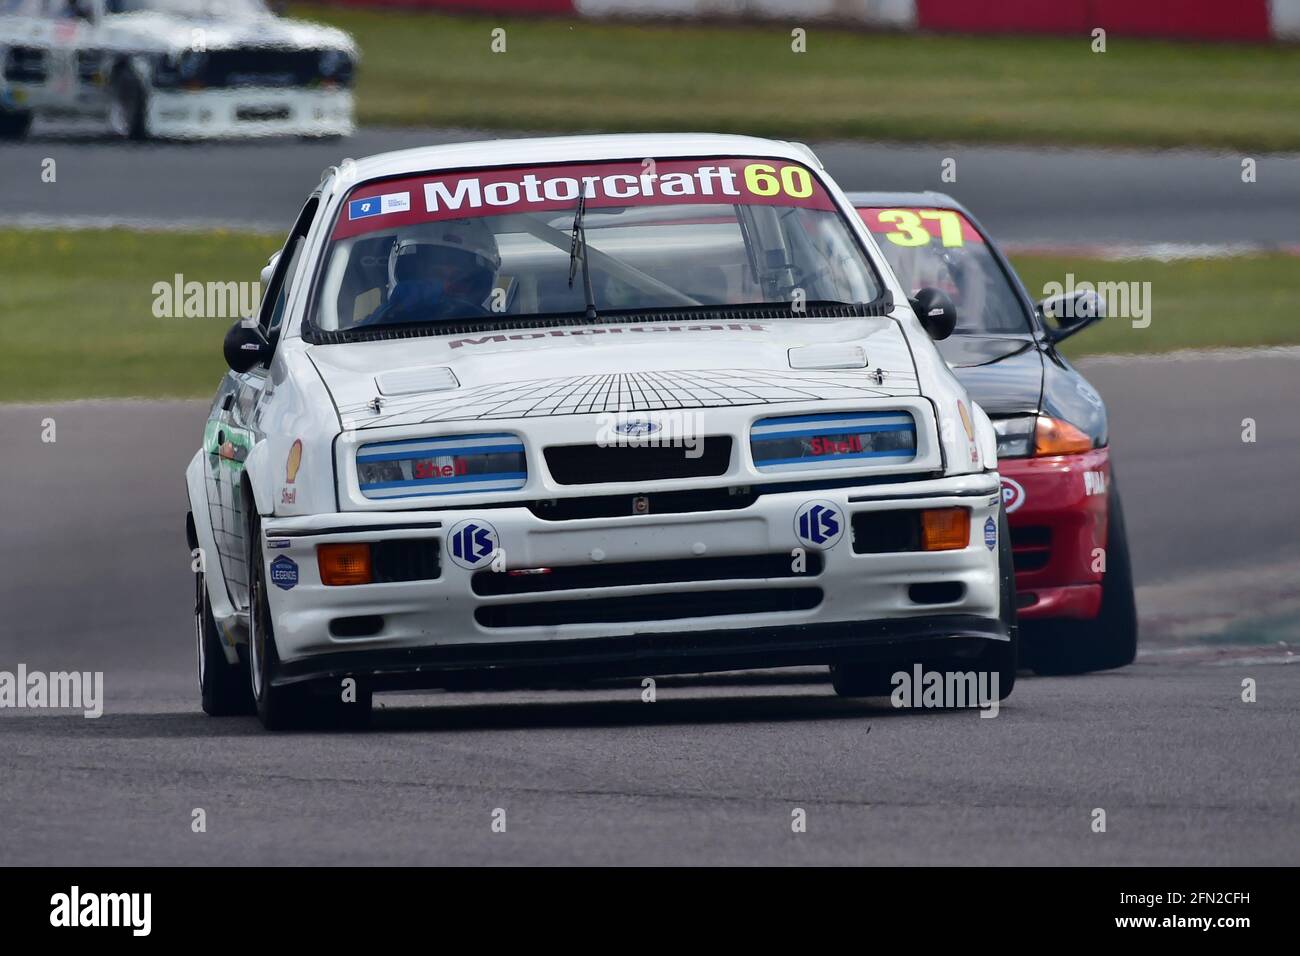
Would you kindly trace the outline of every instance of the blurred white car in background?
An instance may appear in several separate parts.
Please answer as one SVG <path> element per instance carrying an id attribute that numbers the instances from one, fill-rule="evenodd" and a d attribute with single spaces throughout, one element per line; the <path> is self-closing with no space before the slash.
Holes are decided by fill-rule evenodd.
<path id="1" fill-rule="evenodd" d="M 0 0 L 0 139 L 24 137 L 35 117 L 104 121 L 115 136 L 134 139 L 272 135 L 331 136 L 350 135 L 354 126 L 352 87 L 358 52 L 349 34 L 334 28 L 277 17 L 261 0 Z"/>

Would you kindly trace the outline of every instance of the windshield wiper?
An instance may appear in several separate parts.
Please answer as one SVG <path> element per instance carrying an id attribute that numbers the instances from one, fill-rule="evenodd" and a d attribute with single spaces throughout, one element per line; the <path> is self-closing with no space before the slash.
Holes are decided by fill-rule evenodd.
<path id="1" fill-rule="evenodd" d="M 570 252 L 568 287 L 572 289 L 579 258 L 581 259 L 585 297 L 585 319 L 594 320 L 598 318 L 595 306 L 587 252 L 587 242 L 584 223 L 585 209 L 585 192 L 580 192 L 574 221 Z"/>

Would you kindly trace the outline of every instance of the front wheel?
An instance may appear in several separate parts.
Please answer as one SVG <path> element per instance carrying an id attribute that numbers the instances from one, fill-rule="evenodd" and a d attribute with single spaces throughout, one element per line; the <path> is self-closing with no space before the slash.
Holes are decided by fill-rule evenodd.
<path id="1" fill-rule="evenodd" d="M 373 698 L 370 688 L 359 678 L 347 678 L 352 684 L 338 683 L 275 685 L 280 666 L 268 596 L 260 517 L 249 502 L 248 543 L 249 620 L 249 674 L 252 696 L 259 719 L 267 730 L 281 730 L 297 727 L 340 727 L 361 728 L 369 723 Z"/>
<path id="2" fill-rule="evenodd" d="M 924 661 L 905 660 L 887 663 L 865 663 L 853 662 L 832 664 L 830 669 L 833 688 L 837 695 L 844 697 L 890 696 L 895 686 L 892 675 L 899 672 L 910 673 L 917 662 L 926 671 L 967 672 L 974 665 L 976 669 L 997 676 L 997 695 L 999 700 L 1006 698 L 1014 688 L 1019 660 L 1019 632 L 1011 544 L 1005 512 L 999 512 L 998 524 L 1000 617 L 1010 640 L 990 642 L 975 660 L 939 659 Z"/>
<path id="3" fill-rule="evenodd" d="M 1015 572 L 1011 559 L 1011 541 L 1004 511 L 997 517 L 998 539 L 998 612 L 1010 640 L 991 642 L 976 659 L 941 658 L 918 661 L 914 659 L 881 663 L 832 663 L 831 668 L 831 684 L 839 697 L 883 697 L 891 695 L 895 686 L 893 675 L 902 672 L 908 675 L 919 662 L 923 671 L 970 671 L 973 664 L 979 670 L 997 676 L 997 699 L 1004 700 L 1015 686 L 1015 670 L 1019 664 L 1019 650 L 1021 646 L 1015 601 Z"/>
<path id="4" fill-rule="evenodd" d="M 204 572 L 197 572 L 194 615 L 197 659 L 197 671 L 202 710 L 210 716 L 224 716 L 248 714 L 253 712 L 252 702 L 242 665 L 230 665 L 221 646 L 221 641 L 212 612 Z"/>

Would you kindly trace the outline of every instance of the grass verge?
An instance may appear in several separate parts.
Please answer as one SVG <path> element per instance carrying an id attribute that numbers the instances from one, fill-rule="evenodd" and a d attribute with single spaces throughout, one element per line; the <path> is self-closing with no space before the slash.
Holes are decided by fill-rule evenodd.
<path id="1" fill-rule="evenodd" d="M 220 344 L 233 319 L 155 318 L 153 311 L 155 282 L 173 283 L 176 272 L 189 281 L 255 281 L 263 265 L 282 240 L 257 235 L 154 233 L 114 230 L 66 232 L 0 229 L 0 382 L 0 401 L 41 401 L 90 397 L 211 396 L 225 367 Z"/>
<path id="2" fill-rule="evenodd" d="M 188 281 L 252 281 L 278 242 L 275 238 L 231 233 L 191 234 L 99 230 L 68 232 L 0 228 L 0 401 L 46 401 L 92 397 L 208 397 L 225 369 L 220 346 L 230 319 L 155 318 L 155 283 L 172 284 L 178 272 Z M 1071 355 L 1112 352 L 1156 352 L 1182 348 L 1300 344 L 1300 324 L 1294 320 L 1294 304 L 1300 297 L 1300 270 L 1294 257 L 1277 255 L 1171 262 L 1120 262 L 1021 255 L 1014 259 L 1029 289 L 1038 295 L 1047 281 L 1063 282 L 1070 272 L 1080 281 L 1151 282 L 1152 320 L 1148 328 L 1135 329 L 1128 320 L 1113 317 L 1071 339 L 1066 348 Z"/>
<path id="3" fill-rule="evenodd" d="M 334 24 L 353 33 L 364 53 L 357 86 L 362 123 L 532 130 L 701 130 L 752 133 L 787 138 L 865 138 L 889 140 L 1216 147 L 1262 150 L 1300 149 L 1300 46 L 1200 44 L 1112 38 L 1105 53 L 1092 53 L 1090 36 L 1072 38 L 927 36 L 866 33 L 809 26 L 806 53 L 792 53 L 790 26 L 601 22 L 563 19 L 511 19 L 389 11 L 363 11 L 304 5 L 292 8 L 292 15 Z M 494 28 L 505 29 L 506 51 L 494 54 L 490 46 Z"/>

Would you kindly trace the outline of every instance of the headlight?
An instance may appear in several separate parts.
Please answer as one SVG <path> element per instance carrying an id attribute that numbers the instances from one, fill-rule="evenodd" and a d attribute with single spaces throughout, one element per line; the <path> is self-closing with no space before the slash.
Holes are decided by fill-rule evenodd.
<path id="1" fill-rule="evenodd" d="M 997 454 L 999 459 L 1032 457 L 1034 446 L 1035 415 L 1012 418 L 993 419 L 992 424 L 997 436 Z"/>
<path id="2" fill-rule="evenodd" d="M 516 435 L 502 433 L 452 436 L 421 440 L 379 442 L 362 445 L 357 452 L 357 472 L 361 492 L 366 498 L 383 499 L 510 490 L 522 488 L 528 479 L 524 445 Z"/>
<path id="3" fill-rule="evenodd" d="M 997 449 L 999 459 L 1034 457 L 1081 453 L 1091 450 L 1093 446 L 1092 439 L 1078 428 L 1065 421 L 1040 415 L 998 419 L 992 421 L 997 437 Z"/>
<path id="4" fill-rule="evenodd" d="M 323 50 L 318 57 L 318 70 L 322 79 L 345 83 L 351 79 L 352 67 L 352 61 L 348 54 L 339 50 Z"/>
<path id="5" fill-rule="evenodd" d="M 857 412 L 771 418 L 756 421 L 751 430 L 750 445 L 755 467 L 760 471 L 778 471 L 857 466 L 872 462 L 890 463 L 911 461 L 916 456 L 916 426 L 911 414 L 905 411 Z"/>

